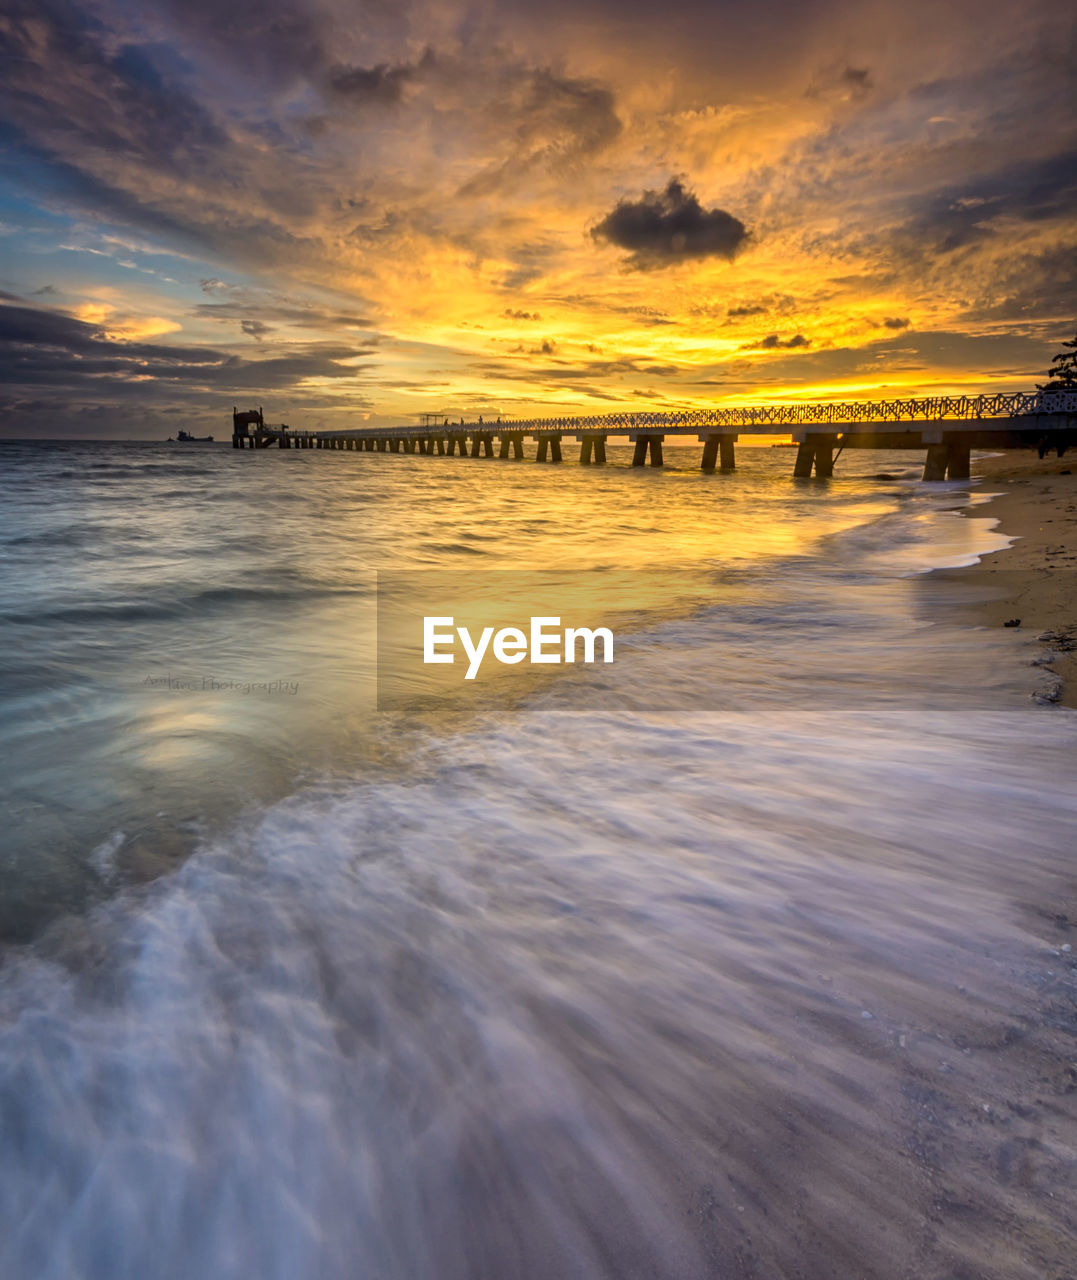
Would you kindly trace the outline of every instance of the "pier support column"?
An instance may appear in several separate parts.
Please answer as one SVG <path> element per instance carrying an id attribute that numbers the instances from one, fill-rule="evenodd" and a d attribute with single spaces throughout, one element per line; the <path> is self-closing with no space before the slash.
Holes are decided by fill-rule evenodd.
<path id="1" fill-rule="evenodd" d="M 817 440 L 815 447 L 815 474 L 817 478 L 830 478 L 833 474 L 835 437 L 827 436 Z"/>
<path id="2" fill-rule="evenodd" d="M 523 441 L 522 436 L 517 435 L 512 438 L 513 454 L 513 459 L 524 459 Z"/>
<path id="3" fill-rule="evenodd" d="M 580 442 L 580 450 L 579 461 L 580 465 L 591 465 L 594 443 L 593 438 L 587 437 Z"/>
<path id="4" fill-rule="evenodd" d="M 549 440 L 545 437 L 540 437 L 537 443 L 536 461 L 541 463 L 546 461 L 549 448 Z"/>
<path id="5" fill-rule="evenodd" d="M 947 446 L 942 443 L 928 446 L 922 480 L 930 482 L 944 481 L 946 477 L 947 463 Z"/>
<path id="6" fill-rule="evenodd" d="M 952 438 L 947 444 L 947 479 L 952 480 L 963 480 L 970 478 L 970 446 Z"/>
<path id="7" fill-rule="evenodd" d="M 550 439 L 550 460 L 553 464 L 562 462 L 562 450 L 561 439 L 558 435 Z"/>
<path id="8" fill-rule="evenodd" d="M 607 460 L 606 455 L 606 436 L 594 438 L 594 463 L 597 465 L 605 465 Z"/>
<path id="9" fill-rule="evenodd" d="M 439 456 L 443 456 L 445 453 L 445 441 L 443 437 L 438 437 L 435 442 L 436 446 L 436 451 Z"/>
<path id="10" fill-rule="evenodd" d="M 734 445 L 736 437 L 731 435 L 714 434 L 705 437 L 703 453 L 701 463 L 701 470 L 708 473 L 713 472 L 719 465 L 722 471 L 735 470 L 735 456 Z"/>
<path id="11" fill-rule="evenodd" d="M 660 435 L 642 435 L 636 438 L 632 466 L 643 466 L 647 458 L 648 452 L 650 453 L 650 466 L 659 467 L 663 465 L 663 451 L 662 446 L 664 437 Z"/>
<path id="12" fill-rule="evenodd" d="M 484 434 L 482 438 L 483 456 L 492 458 L 494 454 L 493 439 L 492 434 Z"/>
<path id="13" fill-rule="evenodd" d="M 499 441 L 498 457 L 501 459 L 506 459 L 509 457 L 510 443 L 509 437 L 502 435 Z"/>
<path id="14" fill-rule="evenodd" d="M 923 481 L 965 480 L 970 476 L 970 446 L 954 436 L 944 437 L 942 442 L 928 446 L 923 475 Z"/>
<path id="15" fill-rule="evenodd" d="M 812 474 L 813 466 L 817 478 L 831 478 L 833 471 L 836 436 L 828 435 L 810 436 L 799 444 L 793 473 L 796 478 L 809 478 Z"/>

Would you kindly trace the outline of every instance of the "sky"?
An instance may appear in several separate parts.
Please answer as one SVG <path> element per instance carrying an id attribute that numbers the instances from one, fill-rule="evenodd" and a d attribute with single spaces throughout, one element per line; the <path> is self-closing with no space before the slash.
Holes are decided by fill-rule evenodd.
<path id="1" fill-rule="evenodd" d="M 266 420 L 309 429 L 413 423 L 419 414 L 530 416 L 1031 388 L 1077 325 L 1077 12 L 1057 0 L 888 0 L 369 0 L 3 0 L 0 9 L 0 437 L 159 438 L 183 427 L 229 435 L 231 409 L 264 406 Z"/>

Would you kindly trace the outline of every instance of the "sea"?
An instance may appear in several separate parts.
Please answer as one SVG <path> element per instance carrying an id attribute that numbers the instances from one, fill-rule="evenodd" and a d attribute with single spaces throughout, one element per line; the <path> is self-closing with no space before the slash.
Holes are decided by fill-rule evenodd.
<path id="1" fill-rule="evenodd" d="M 0 1275 L 5 1280 L 662 1280 L 669 1278 L 1031 1280 L 1070 1275 L 1077 1247 L 1071 1199 L 1077 1060 L 1072 954 L 1077 723 L 1028 629 L 978 626 L 976 604 L 1006 582 L 960 569 L 1011 543 L 981 507 L 983 484 L 920 484 L 921 454 L 845 452 L 831 480 L 793 480 L 791 449 L 739 447 L 736 472 L 702 475 L 696 450 L 667 445 L 665 468 L 631 468 L 629 446 L 610 445 L 608 465 L 130 442 L 0 442 L 0 736 L 4 789 L 0 892 Z M 611 630 L 613 661 L 483 666 L 422 663 L 414 626 L 426 615 L 521 626 L 538 614 Z"/>

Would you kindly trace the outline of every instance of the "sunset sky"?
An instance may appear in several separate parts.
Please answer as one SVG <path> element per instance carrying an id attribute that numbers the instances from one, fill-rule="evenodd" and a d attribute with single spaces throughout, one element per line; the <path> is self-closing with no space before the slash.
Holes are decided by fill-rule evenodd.
<path id="1" fill-rule="evenodd" d="M 954 390 L 1030 389 L 1077 322 L 1077 121 L 1073 9 L 1063 3 L 787 0 L 728 3 L 700 0 L 372 0 L 4 0 L 0 26 L 0 436 L 159 437 L 185 425 L 228 433 L 232 406 L 264 405 L 267 420 L 309 428 L 411 422 L 419 412 L 516 416 Z"/>

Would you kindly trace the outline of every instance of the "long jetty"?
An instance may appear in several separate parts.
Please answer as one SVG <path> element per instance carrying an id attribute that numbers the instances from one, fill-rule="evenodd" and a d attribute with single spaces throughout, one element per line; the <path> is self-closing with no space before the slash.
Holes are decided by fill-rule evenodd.
<path id="1" fill-rule="evenodd" d="M 632 412 L 607 415 L 450 423 L 442 414 L 414 426 L 307 431 L 265 423 L 261 409 L 233 413 L 233 448 L 312 448 L 349 451 L 519 459 L 525 458 L 525 441 L 534 441 L 536 462 L 561 463 L 565 439 L 578 441 L 580 465 L 605 464 L 608 438 L 625 438 L 634 445 L 632 466 L 662 466 L 664 439 L 694 436 L 702 446 L 701 471 L 708 472 L 735 470 L 735 446 L 741 434 L 788 436 L 798 446 L 793 469 L 794 477 L 830 477 L 839 454 L 847 448 L 925 450 L 924 481 L 968 479 L 971 449 L 1037 448 L 1042 458 L 1049 449 L 1061 456 L 1077 439 L 1077 389 L 1045 392 L 862 401 L 834 401 L 675 412 Z"/>

